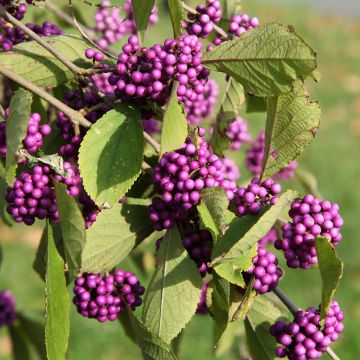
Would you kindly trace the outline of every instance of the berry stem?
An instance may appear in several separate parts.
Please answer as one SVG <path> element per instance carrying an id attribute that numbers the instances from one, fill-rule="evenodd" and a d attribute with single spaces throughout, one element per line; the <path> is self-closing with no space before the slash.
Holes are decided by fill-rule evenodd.
<path id="1" fill-rule="evenodd" d="M 49 103 L 69 117 L 70 120 L 75 124 L 77 124 L 87 128 L 91 127 L 91 123 L 77 111 L 74 110 L 69 107 L 42 89 L 39 88 L 27 80 L 20 76 L 16 74 L 10 70 L 0 66 L 0 73 L 4 76 L 17 83 L 28 90 L 37 95 Z"/>
<path id="2" fill-rule="evenodd" d="M 284 292 L 278 287 L 276 287 L 273 291 L 273 292 L 279 299 L 289 310 L 293 315 L 297 314 L 295 313 L 301 310 L 301 308 L 292 302 Z M 340 360 L 340 359 L 329 346 L 326 350 L 326 351 L 330 358 L 334 360 Z"/>
<path id="3" fill-rule="evenodd" d="M 35 41 L 47 50 L 55 57 L 60 61 L 68 68 L 72 71 L 75 76 L 90 76 L 94 74 L 99 72 L 98 69 L 83 69 L 75 65 L 52 46 L 33 31 L 10 14 L 4 8 L 0 7 L 0 16 L 1 16 L 8 20 L 11 24 L 20 29 Z M 105 72 L 103 68 L 101 72 Z"/>
<path id="4" fill-rule="evenodd" d="M 223 38 L 228 39 L 228 34 L 220 27 L 215 24 L 213 24 L 213 27 L 216 32 L 223 37 Z M 195 14 L 199 13 L 193 8 L 188 5 L 182 1 L 181 3 L 184 10 L 185 10 L 190 13 Z"/>
<path id="5" fill-rule="evenodd" d="M 161 150 L 160 144 L 147 133 L 144 131 L 143 133 L 145 141 L 149 143 L 154 149 L 157 153 L 160 153 L 160 148 Z"/>

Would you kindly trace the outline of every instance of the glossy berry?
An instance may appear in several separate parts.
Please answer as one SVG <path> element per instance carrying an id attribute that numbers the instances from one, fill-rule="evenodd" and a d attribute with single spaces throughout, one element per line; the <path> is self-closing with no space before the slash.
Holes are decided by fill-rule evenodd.
<path id="1" fill-rule="evenodd" d="M 14 297 L 10 291 L 0 291 L 0 328 L 3 326 L 11 326 L 15 320 L 16 316 L 15 305 L 16 307 L 16 302 Z"/>
<path id="2" fill-rule="evenodd" d="M 68 194 L 73 197 L 77 197 L 80 193 L 82 185 L 82 179 L 81 179 L 79 171 L 77 170 L 75 166 L 70 163 L 65 161 L 63 165 L 64 170 L 67 172 L 67 176 L 62 176 L 58 174 L 54 174 L 54 177 L 58 182 L 66 184 Z"/>
<path id="3" fill-rule="evenodd" d="M 229 139 L 231 140 L 231 149 L 234 150 L 239 150 L 242 146 L 244 143 L 248 143 L 250 141 L 251 137 L 251 136 L 248 129 L 248 122 L 243 119 L 239 117 L 237 117 L 228 127 L 226 134 Z"/>
<path id="4" fill-rule="evenodd" d="M 246 271 L 248 275 L 254 276 L 254 281 L 253 286 L 257 293 L 264 294 L 273 290 L 277 285 L 279 280 L 283 274 L 282 270 L 278 266 L 278 261 L 276 257 L 273 253 L 269 252 L 263 247 L 259 244 L 257 256 L 253 260 L 253 265 L 250 270 Z"/>
<path id="5" fill-rule="evenodd" d="M 275 182 L 271 179 L 266 179 L 261 184 L 259 178 L 253 178 L 250 184 L 246 187 L 241 187 L 237 189 L 233 202 L 235 206 L 236 210 L 236 214 L 241 217 L 249 214 L 254 215 L 258 214 L 261 210 L 263 206 L 269 205 L 273 205 L 278 201 L 277 195 L 279 195 L 281 191 L 281 186 Z"/>
<path id="6" fill-rule="evenodd" d="M 73 290 L 74 294 L 73 302 L 76 306 L 79 313 L 85 317 L 97 319 L 100 323 L 108 320 L 115 321 L 121 312 L 128 306 L 133 310 L 142 304 L 141 296 L 144 294 L 145 290 L 140 284 L 135 274 L 118 269 L 108 275 L 104 276 L 100 274 L 96 274 L 84 273 L 75 280 L 75 285 Z"/>
<path id="7" fill-rule="evenodd" d="M 104 60 L 104 54 L 102 52 L 96 51 L 96 50 L 92 48 L 88 48 L 85 52 L 85 55 L 87 59 L 90 59 L 94 61 L 95 62 L 100 62 Z"/>
<path id="8" fill-rule="evenodd" d="M 215 23 L 216 25 L 221 19 L 222 14 L 220 1 L 216 0 L 206 0 L 206 4 L 200 4 L 196 6 L 196 13 L 188 13 L 188 20 L 184 22 L 183 27 L 189 33 L 187 34 L 195 35 L 200 38 L 206 39 L 212 31 Z"/>
<path id="9" fill-rule="evenodd" d="M 288 324 L 282 321 L 278 321 L 270 327 L 270 334 L 275 337 L 279 345 L 276 350 L 276 355 L 282 358 L 286 357 L 291 360 L 301 360 L 316 359 L 320 358 L 332 342 L 336 342 L 344 327 L 342 322 L 344 317 L 339 305 L 336 301 L 333 301 L 327 314 L 324 321 L 324 327 L 320 327 L 320 310 L 310 307 L 305 311 L 301 310 L 296 313 L 292 322 Z"/>
<path id="10" fill-rule="evenodd" d="M 294 200 L 292 204 L 289 213 L 292 221 L 282 226 L 282 240 L 275 241 L 275 247 L 283 251 L 289 267 L 294 268 L 310 269 L 311 265 L 317 263 L 315 243 L 315 237 L 320 236 L 327 237 L 335 247 L 341 240 L 342 236 L 340 232 L 343 225 L 343 220 L 339 213 L 339 205 L 326 200 L 322 201 L 309 194 L 300 199 Z"/>

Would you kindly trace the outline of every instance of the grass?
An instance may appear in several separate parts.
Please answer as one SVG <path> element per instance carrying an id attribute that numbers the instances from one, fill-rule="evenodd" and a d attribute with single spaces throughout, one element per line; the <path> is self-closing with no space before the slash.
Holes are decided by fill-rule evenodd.
<path id="1" fill-rule="evenodd" d="M 345 223 L 343 231 L 343 240 L 338 247 L 338 251 L 345 264 L 345 273 L 336 297 L 345 311 L 346 317 L 345 322 L 346 330 L 339 342 L 332 347 L 343 360 L 360 358 L 360 336 L 358 330 L 360 323 L 360 250 L 358 233 L 360 212 L 360 166 L 357 158 L 360 153 L 360 53 L 360 24 L 343 18 L 338 15 L 334 16 L 317 13 L 298 6 L 275 6 L 263 1 L 250 1 L 244 4 L 244 10 L 250 14 L 258 16 L 262 22 L 275 21 L 293 25 L 303 37 L 318 53 L 319 67 L 322 77 L 320 84 L 308 83 L 312 98 L 320 100 L 323 110 L 321 126 L 314 142 L 299 159 L 300 166 L 316 175 L 321 193 L 325 197 L 340 204 Z M 4 261 L 0 274 L 0 289 L 10 289 L 15 293 L 19 310 L 42 313 L 44 305 L 44 285 L 31 268 L 39 235 L 38 230 L 18 226 L 12 233 L 6 227 L 1 227 L 0 237 L 4 253 Z M 83 360 L 95 358 L 100 359 L 138 359 L 136 350 L 126 338 L 118 324 L 101 324 L 81 318 L 72 308 L 69 359 Z M 288 270 L 280 286 L 300 306 L 305 307 L 318 304 L 320 300 L 320 283 L 317 269 L 309 271 Z M 183 359 L 213 359 L 210 348 L 212 333 L 211 320 L 206 317 L 197 317 L 189 324 L 184 336 L 184 342 L 181 354 Z M 264 125 L 264 114 L 243 114 L 249 121 L 254 136 Z M 0 330 L 0 360 L 10 359 L 9 346 L 4 328 Z M 237 341 L 228 353 L 220 358 L 229 360 L 239 359 L 243 346 Z M 154 29 L 151 33 L 151 39 L 159 40 L 168 35 Z M 303 191 L 300 185 L 295 181 L 291 181 L 287 186 Z M 244 177 L 248 175 L 242 170 Z M 167 21 L 163 16 L 161 21 Z"/>

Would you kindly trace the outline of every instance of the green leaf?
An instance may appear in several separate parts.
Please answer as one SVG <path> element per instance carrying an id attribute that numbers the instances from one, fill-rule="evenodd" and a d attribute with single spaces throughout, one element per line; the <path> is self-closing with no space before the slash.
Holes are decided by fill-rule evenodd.
<path id="1" fill-rule="evenodd" d="M 177 87 L 177 83 L 175 83 L 172 90 L 171 96 L 164 115 L 161 136 L 161 157 L 165 152 L 169 152 L 179 148 L 183 145 L 186 139 L 187 135 L 187 122 L 184 110 L 178 102 Z"/>
<path id="2" fill-rule="evenodd" d="M 90 196 L 100 208 L 106 203 L 111 206 L 117 203 L 121 197 L 125 195 L 140 174 L 144 150 L 144 143 L 143 132 L 140 120 L 140 114 L 139 110 L 129 106 L 122 104 L 115 107 L 115 109 L 108 112 L 93 125 L 85 136 L 81 144 L 79 156 L 79 165 L 85 189 Z"/>
<path id="3" fill-rule="evenodd" d="M 311 194 L 316 197 L 318 198 L 322 198 L 318 188 L 318 183 L 317 179 L 313 174 L 308 171 L 303 169 L 298 168 L 295 170 L 295 174 L 296 178 L 301 184 L 307 193 Z"/>
<path id="4" fill-rule="evenodd" d="M 227 19 L 229 19 L 233 16 L 240 13 L 242 9 L 241 2 L 241 0 L 224 0 L 222 5 L 223 7 L 223 17 Z"/>
<path id="5" fill-rule="evenodd" d="M 340 280 L 343 274 L 343 262 L 339 258 L 332 244 L 327 238 L 323 237 L 317 237 L 315 241 L 317 256 L 322 282 L 322 293 L 321 310 L 320 319 L 323 320 L 327 314 L 329 310 L 334 294 L 338 286 Z"/>
<path id="6" fill-rule="evenodd" d="M 148 26 L 150 15 L 155 3 L 155 0 L 131 0 L 133 10 L 136 24 L 137 30 L 141 34 L 142 38 L 145 31 L 146 31 Z"/>
<path id="7" fill-rule="evenodd" d="M 125 331 L 130 335 L 131 339 L 136 342 L 144 360 L 176 360 L 176 357 L 172 351 L 170 345 L 165 343 L 160 337 L 156 335 L 149 331 L 147 327 L 134 315 L 132 311 L 127 308 L 127 312 L 120 315 L 120 319 L 121 323 L 126 326 Z"/>
<path id="8" fill-rule="evenodd" d="M 32 101 L 32 94 L 24 89 L 20 88 L 15 93 L 11 100 L 9 110 L 9 115 L 6 121 L 6 144 L 7 148 L 6 159 L 6 180 L 8 184 L 12 185 L 14 181 L 18 162 L 17 155 L 18 150 L 22 147 L 22 141 L 25 139 L 30 116 L 31 105 Z"/>
<path id="9" fill-rule="evenodd" d="M 43 281 L 45 281 L 46 273 L 46 262 L 47 252 L 48 240 L 47 227 L 45 227 L 43 231 L 42 235 L 36 254 L 35 259 L 33 263 L 33 268 Z"/>
<path id="10" fill-rule="evenodd" d="M 37 42 L 31 41 L 14 46 L 13 51 L 0 53 L 0 66 L 4 66 L 39 87 L 54 87 L 68 82 L 69 80 L 74 79 L 74 75 L 63 63 L 58 60 Z M 48 37 L 43 39 L 69 60 L 82 68 L 88 68 L 93 67 L 92 61 L 86 59 L 84 55 L 85 51 L 89 46 L 89 43 L 79 37 L 70 35 Z"/>
<path id="11" fill-rule="evenodd" d="M 263 296 L 257 296 L 254 301 L 251 309 L 245 321 L 245 326 L 247 341 L 251 357 L 255 360 L 272 360 L 276 358 L 275 353 L 277 345 L 275 338 L 269 333 L 269 327 L 281 317 L 285 317 L 285 313 L 273 304 L 270 300 Z"/>
<path id="12" fill-rule="evenodd" d="M 10 226 L 14 224 L 14 221 L 12 217 L 7 213 L 6 208 L 8 204 L 5 198 L 7 193 L 7 184 L 5 178 L 5 169 L 3 164 L 0 160 L 0 217 L 3 221 L 6 224 Z"/>
<path id="13" fill-rule="evenodd" d="M 263 97 L 260 97 L 249 94 L 245 94 L 246 104 L 246 111 L 247 113 L 251 113 L 266 112 L 267 110 L 267 99 Z"/>
<path id="14" fill-rule="evenodd" d="M 287 166 L 292 161 L 296 158 L 313 139 L 319 126 L 321 110 L 318 102 L 310 102 L 308 97 L 305 93 L 303 87 L 296 92 L 277 97 L 268 98 L 268 109 L 265 134 L 266 134 L 263 164 L 262 177 L 265 178 L 271 177 Z"/>
<path id="15" fill-rule="evenodd" d="M 142 319 L 146 326 L 154 333 L 164 340 L 168 344 L 174 339 L 190 320 L 195 313 L 200 296 L 201 290 L 202 280 L 198 270 L 193 260 L 192 261 L 183 246 L 180 234 L 176 227 L 168 230 L 163 240 L 157 253 L 157 262 L 154 274 L 147 288 L 144 300 Z"/>
<path id="16" fill-rule="evenodd" d="M 227 82 L 227 86 L 221 105 L 219 112 L 217 116 L 211 141 L 212 148 L 214 152 L 220 156 L 223 156 L 223 151 L 229 147 L 231 143 L 230 139 L 229 139 L 226 134 L 229 124 L 234 121 L 240 109 L 243 105 L 245 100 L 244 94 L 244 90 L 241 84 L 234 80 L 235 79 L 230 78 Z"/>
<path id="17" fill-rule="evenodd" d="M 68 195 L 65 184 L 55 183 L 56 196 L 59 215 L 59 220 L 62 237 L 62 241 L 69 277 L 70 279 L 74 279 L 77 275 L 81 267 L 81 256 L 85 243 L 85 224 L 84 219 L 75 199 Z"/>
<path id="18" fill-rule="evenodd" d="M 177 38 L 181 35 L 182 31 L 182 23 L 184 16 L 184 11 L 181 2 L 181 0 L 167 0 L 168 5 L 174 34 L 174 38 Z"/>
<path id="19" fill-rule="evenodd" d="M 14 323 L 14 324 L 8 327 L 9 335 L 11 340 L 13 352 L 12 354 L 14 360 L 29 360 L 31 359 L 29 347 L 24 334 L 18 323 Z"/>
<path id="20" fill-rule="evenodd" d="M 56 247 L 55 240 L 53 234 L 53 230 L 51 226 L 47 224 L 48 234 L 47 269 L 46 270 L 46 315 L 45 336 L 46 348 L 48 360 L 64 360 L 66 356 L 68 345 L 70 323 L 69 319 L 70 305 L 70 301 L 66 286 L 66 281 L 64 271 L 65 264 Z"/>
<path id="21" fill-rule="evenodd" d="M 256 292 L 253 288 L 254 277 L 252 279 L 247 286 L 244 295 L 241 297 L 240 304 L 237 308 L 233 315 L 232 314 L 231 321 L 234 321 L 239 319 L 244 320 L 245 320 L 246 317 L 251 308 L 251 307 L 256 296 Z"/>
<path id="22" fill-rule="evenodd" d="M 146 207 L 137 205 L 117 204 L 112 209 L 104 210 L 99 213 L 95 222 L 86 232 L 86 242 L 82 256 L 82 271 L 97 273 L 111 270 L 115 266 L 128 256 L 133 249 L 153 231 L 153 227 Z"/>
<path id="23" fill-rule="evenodd" d="M 243 85 L 246 92 L 259 96 L 270 96 L 284 94 L 291 90 L 293 82 L 298 79 L 304 79 L 314 71 L 316 67 L 316 53 L 298 36 L 293 28 L 275 23 L 269 23 L 244 33 L 241 37 L 237 37 L 232 40 L 227 41 L 216 47 L 212 51 L 205 53 L 202 59 L 202 64 L 211 70 L 215 70 L 223 72 L 233 77 Z"/>
<path id="24" fill-rule="evenodd" d="M 210 187 L 212 188 L 207 188 L 201 191 L 201 203 L 197 207 L 202 225 L 202 228 L 208 230 L 212 233 L 214 239 L 217 239 L 217 237 L 224 234 L 228 226 L 226 216 L 227 209 L 229 205 L 229 201 L 227 197 L 226 193 L 224 189 L 219 187 Z"/>
<path id="25" fill-rule="evenodd" d="M 230 351 L 235 340 L 236 336 L 239 331 L 240 323 L 238 322 L 232 322 L 227 324 L 227 326 L 214 351 L 215 356 L 217 357 L 226 356 L 226 354 Z"/>
<path id="26" fill-rule="evenodd" d="M 45 344 L 45 325 L 42 319 L 40 320 L 30 316 L 22 314 L 24 313 L 20 313 L 16 315 L 20 325 L 23 332 L 32 345 L 33 345 L 41 359 L 46 360 L 47 358 Z"/>

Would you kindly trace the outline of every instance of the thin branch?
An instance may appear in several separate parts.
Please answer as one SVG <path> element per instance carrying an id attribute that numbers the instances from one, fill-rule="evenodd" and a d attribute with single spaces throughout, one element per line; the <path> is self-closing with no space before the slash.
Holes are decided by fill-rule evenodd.
<path id="1" fill-rule="evenodd" d="M 284 292 L 278 287 L 276 287 L 273 291 L 274 293 L 280 300 L 289 310 L 291 313 L 295 315 L 301 308 L 292 302 Z M 332 360 L 340 360 L 340 359 L 329 346 L 326 350 L 327 353 Z"/>
<path id="2" fill-rule="evenodd" d="M 228 37 L 228 34 L 220 27 L 215 24 L 213 24 L 213 27 L 216 32 L 225 39 L 229 38 Z M 193 8 L 188 5 L 182 1 L 181 3 L 183 8 L 188 12 L 192 14 L 198 14 L 198 12 Z"/>
<path id="3" fill-rule="evenodd" d="M 144 131 L 143 133 L 145 141 L 149 143 L 154 149 L 157 153 L 160 153 L 161 147 L 159 143 L 154 139 L 146 132 Z"/>
<path id="4" fill-rule="evenodd" d="M 36 86 L 27 80 L 20 76 L 16 74 L 12 71 L 4 67 L 0 67 L 0 74 L 19 84 L 21 86 L 27 89 L 33 93 L 37 95 L 52 105 L 56 108 L 61 111 L 75 124 L 77 124 L 87 128 L 91 127 L 92 124 L 82 115 L 79 112 L 72 109 L 42 89 Z"/>

